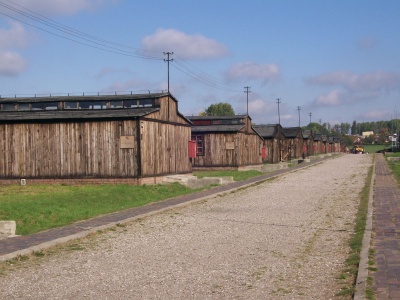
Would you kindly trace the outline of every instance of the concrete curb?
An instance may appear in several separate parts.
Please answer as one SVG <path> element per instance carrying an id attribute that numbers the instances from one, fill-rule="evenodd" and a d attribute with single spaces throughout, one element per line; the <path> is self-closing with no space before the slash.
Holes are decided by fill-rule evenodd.
<path id="1" fill-rule="evenodd" d="M 261 183 L 271 179 L 307 168 L 324 162 L 324 161 L 336 158 L 337 156 L 326 158 L 312 162 L 312 163 L 299 168 L 293 169 L 289 168 L 285 169 L 285 173 L 281 173 L 274 175 L 272 173 L 270 177 L 261 179 L 253 182 L 241 185 L 228 190 L 226 190 L 202 197 L 197 198 L 178 204 L 159 209 L 133 217 L 124 219 L 117 222 L 111 222 L 105 225 L 99 226 L 84 230 L 78 233 L 56 239 L 33 246 L 6 254 L 0 256 L 0 262 L 10 260 L 19 256 L 33 254 L 33 252 L 37 252 L 49 248 L 74 240 L 82 238 L 99 231 L 108 229 L 120 224 L 124 224 L 159 213 L 180 207 L 186 206 L 194 203 L 199 202 L 216 197 L 242 189 L 244 189 Z"/>
<path id="2" fill-rule="evenodd" d="M 354 300 L 363 300 L 367 298 L 365 294 L 367 285 L 367 281 L 369 273 L 368 268 L 368 259 L 371 240 L 372 230 L 373 204 L 374 193 L 375 171 L 375 155 L 374 157 L 373 170 L 371 178 L 369 194 L 368 208 L 366 224 L 364 235 L 363 234 L 362 249 L 360 255 L 360 260 L 356 282 L 355 288 L 356 288 L 354 295 Z"/>

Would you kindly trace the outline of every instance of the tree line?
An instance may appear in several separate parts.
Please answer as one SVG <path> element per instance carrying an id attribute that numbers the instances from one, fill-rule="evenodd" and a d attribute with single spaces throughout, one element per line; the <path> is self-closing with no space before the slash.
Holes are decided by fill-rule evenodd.
<path id="1" fill-rule="evenodd" d="M 369 136 L 364 139 L 364 143 L 369 144 L 375 143 L 384 144 L 387 140 L 388 136 L 392 135 L 395 133 L 399 133 L 400 127 L 400 119 L 394 119 L 389 121 L 363 122 L 359 122 L 355 121 L 351 124 L 346 122 L 338 124 L 332 125 L 329 123 L 320 123 L 312 122 L 307 125 L 302 127 L 303 130 L 311 130 L 315 133 L 332 136 L 340 137 L 343 143 L 348 146 L 353 146 L 353 139 L 348 135 L 362 135 L 363 132 L 373 132 L 373 135 Z M 198 115 L 207 116 L 233 116 L 235 113 L 232 107 L 229 103 L 221 103 L 212 104 Z"/>

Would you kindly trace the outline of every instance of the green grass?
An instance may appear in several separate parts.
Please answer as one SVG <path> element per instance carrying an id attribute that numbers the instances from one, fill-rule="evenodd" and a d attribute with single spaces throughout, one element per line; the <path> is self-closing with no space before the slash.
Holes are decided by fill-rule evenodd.
<path id="1" fill-rule="evenodd" d="M 382 145 L 372 144 L 374 145 L 364 145 L 364 151 L 370 153 L 375 153 L 380 150 L 384 150 L 386 146 L 386 149 L 388 149 L 388 146 Z"/>
<path id="2" fill-rule="evenodd" d="M 392 173 L 396 179 L 399 185 L 400 185 L 400 161 L 387 161 L 388 165 L 392 172 Z M 386 155 L 389 157 L 400 157 L 400 152 L 395 152 L 397 153 L 392 153 Z"/>
<path id="3" fill-rule="evenodd" d="M 17 235 L 26 235 L 88 219 L 96 216 L 139 206 L 177 196 L 194 192 L 201 189 L 191 189 L 177 183 L 172 184 L 135 186 L 129 185 L 85 185 L 79 186 L 57 185 L 0 186 L 0 220 L 15 220 L 17 224 Z M 235 181 L 242 180 L 262 174 L 256 171 L 212 171 L 208 172 L 197 172 L 196 176 L 203 177 L 208 176 L 212 177 L 219 176 L 233 176 Z"/>
<path id="4" fill-rule="evenodd" d="M 69 224 L 77 221 L 91 218 L 99 215 L 144 205 L 148 203 L 157 201 L 180 195 L 191 193 L 198 190 L 191 189 L 176 183 L 171 184 L 143 186 L 121 185 L 91 185 L 75 186 L 53 185 L 7 186 L 0 186 L 0 220 L 15 220 L 17 224 L 17 235 L 26 235 Z"/>
<path id="5" fill-rule="evenodd" d="M 239 181 L 258 176 L 264 173 L 258 171 L 252 170 L 247 171 L 227 170 L 213 170 L 211 171 L 197 171 L 193 173 L 193 175 L 199 177 L 197 178 L 210 177 L 223 177 L 232 176 L 234 181 Z"/>
<path id="6" fill-rule="evenodd" d="M 367 216 L 368 210 L 369 194 L 371 182 L 373 167 L 371 166 L 369 170 L 365 185 L 359 196 L 360 197 L 360 201 L 355 221 L 354 232 L 351 237 L 349 243 L 351 250 L 348 257 L 345 262 L 346 268 L 343 273 L 348 275 L 346 280 L 347 284 L 343 288 L 337 295 L 350 295 L 354 293 L 354 288 L 355 280 L 357 276 L 363 237 L 366 225 Z"/>

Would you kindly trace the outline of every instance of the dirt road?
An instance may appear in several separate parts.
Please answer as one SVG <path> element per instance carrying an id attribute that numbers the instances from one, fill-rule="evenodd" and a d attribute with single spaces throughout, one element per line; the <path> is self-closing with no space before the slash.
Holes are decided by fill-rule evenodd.
<path id="1" fill-rule="evenodd" d="M 219 197 L 209 199 L 148 217 L 91 238 L 41 259 L 35 264 L 29 262 L 25 266 L 0 277 L 0 299 L 308 299 L 333 299 L 341 286 L 338 279 L 349 250 L 347 242 L 351 234 L 360 192 L 365 183 L 368 167 L 373 163 L 370 155 L 345 155 L 311 167 L 281 176 L 258 185 Z"/>

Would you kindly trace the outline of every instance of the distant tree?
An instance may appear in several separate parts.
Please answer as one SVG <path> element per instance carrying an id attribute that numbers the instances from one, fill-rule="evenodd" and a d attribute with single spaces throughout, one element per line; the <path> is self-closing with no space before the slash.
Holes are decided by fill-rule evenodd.
<path id="1" fill-rule="evenodd" d="M 207 116 L 233 116 L 236 114 L 235 113 L 232 107 L 229 103 L 223 103 L 221 102 L 216 104 L 212 104 L 204 111 L 204 115 Z"/>
<path id="2" fill-rule="evenodd" d="M 373 144 L 375 140 L 375 139 L 374 135 L 368 135 L 370 136 L 366 136 L 364 139 L 363 143 L 366 144 Z"/>
<path id="3" fill-rule="evenodd" d="M 384 131 L 380 131 L 382 132 L 379 134 L 378 140 L 378 144 L 381 144 L 382 145 L 386 143 L 387 141 L 387 136 Z"/>
<path id="4" fill-rule="evenodd" d="M 351 133 L 352 135 L 356 135 L 357 133 L 357 122 L 355 121 L 353 121 L 351 128 Z"/>
<path id="5" fill-rule="evenodd" d="M 349 134 L 350 129 L 351 127 L 350 123 L 341 123 L 340 126 L 340 130 L 342 134 Z"/>
<path id="6" fill-rule="evenodd" d="M 311 130 L 315 133 L 323 134 L 325 135 L 329 135 L 330 133 L 326 128 L 318 123 L 312 122 L 305 127 L 307 130 Z"/>
<path id="7" fill-rule="evenodd" d="M 335 124 L 332 129 L 332 132 L 339 133 L 341 132 L 341 128 L 339 124 Z"/>
<path id="8" fill-rule="evenodd" d="M 379 134 L 381 134 L 385 136 L 389 136 L 389 131 L 390 133 L 389 128 L 385 127 L 383 128 L 381 128 Z"/>
<path id="9" fill-rule="evenodd" d="M 349 149 L 353 147 L 354 146 L 354 142 L 352 138 L 348 135 L 342 135 L 341 139 L 341 143 L 344 147 L 348 147 Z"/>

